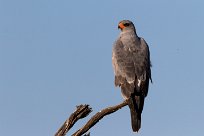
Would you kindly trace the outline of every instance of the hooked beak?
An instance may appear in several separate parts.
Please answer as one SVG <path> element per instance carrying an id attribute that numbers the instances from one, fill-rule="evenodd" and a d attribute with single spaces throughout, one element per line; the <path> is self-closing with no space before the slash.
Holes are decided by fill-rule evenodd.
<path id="1" fill-rule="evenodd" d="M 118 28 L 119 29 L 121 29 L 121 31 L 124 27 L 125 29 L 125 27 L 123 23 L 119 23 Z"/>

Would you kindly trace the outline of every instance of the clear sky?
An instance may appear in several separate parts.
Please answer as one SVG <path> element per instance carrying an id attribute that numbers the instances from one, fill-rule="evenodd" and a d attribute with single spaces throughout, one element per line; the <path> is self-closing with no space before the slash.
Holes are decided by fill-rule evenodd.
<path id="1" fill-rule="evenodd" d="M 94 111 L 86 119 L 79 121 L 67 135 L 70 135 L 83 125 L 94 113 L 106 107 L 118 104 L 123 101 L 119 88 L 115 88 L 113 82 L 114 78 L 111 61 L 112 46 L 119 33 L 117 27 L 119 20 L 128 19 L 133 21 L 137 30 L 137 34 L 145 39 L 149 45 L 151 53 L 153 84 L 150 84 L 149 94 L 145 101 L 145 105 L 142 116 L 142 127 L 138 134 L 134 134 L 131 129 L 129 108 L 126 107 L 104 118 L 90 130 L 92 136 L 102 136 L 106 135 L 117 136 L 204 136 L 204 130 L 204 56 L 203 52 L 204 48 L 204 0 L 156 0 L 152 1 L 142 0 L 111 0 L 107 1 L 83 0 L 0 0 L 0 117 L 0 136 L 52 136 L 58 129 L 68 116 L 75 110 L 75 106 L 81 104 L 90 104 Z"/>

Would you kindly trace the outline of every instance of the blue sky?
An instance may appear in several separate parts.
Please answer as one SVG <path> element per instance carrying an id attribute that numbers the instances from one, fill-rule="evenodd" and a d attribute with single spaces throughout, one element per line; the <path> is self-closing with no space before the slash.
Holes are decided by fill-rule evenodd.
<path id="1" fill-rule="evenodd" d="M 30 136 L 48 136 L 53 135 L 69 115 L 75 110 L 75 106 L 81 104 L 90 104 L 93 109 L 93 113 L 87 118 L 76 123 L 72 130 L 66 135 L 70 135 L 83 125 L 94 113 L 108 106 L 116 105 L 122 101 L 122 99 L 119 88 L 115 88 L 113 82 L 114 78 L 111 61 L 112 46 L 119 33 L 117 29 L 118 22 L 124 19 L 128 19 L 133 21 L 136 27 L 138 35 L 144 38 L 149 45 L 151 53 L 153 82 L 150 86 L 148 97 L 146 98 L 145 105 L 142 116 L 142 127 L 137 136 L 144 136 L 154 135 L 161 136 L 179 136 L 183 135 L 188 136 L 203 136 L 204 124 L 204 101 L 203 97 L 204 79 L 204 53 L 203 55 L 204 45 L 203 39 L 204 31 L 204 1 L 200 0 L 189 1 L 183 0 L 159 0 L 149 1 L 145 0 L 141 1 L 129 0 L 124 1 L 120 0 L 100 1 L 88 0 L 84 1 L 72 0 L 0 0 L 0 105 L 1 109 L 0 116 L 0 135 L 15 136 L 29 135 Z M 103 119 L 90 130 L 91 135 L 104 136 L 102 135 L 135 136 L 131 129 L 129 109 L 126 107 L 108 116 Z"/>

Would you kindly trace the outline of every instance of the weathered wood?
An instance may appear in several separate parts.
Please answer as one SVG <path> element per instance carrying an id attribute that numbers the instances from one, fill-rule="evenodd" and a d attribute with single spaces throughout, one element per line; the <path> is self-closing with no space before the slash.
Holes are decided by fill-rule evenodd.
<path id="1" fill-rule="evenodd" d="M 127 101 L 123 101 L 123 102 L 115 106 L 109 107 L 102 110 L 97 113 L 92 117 L 91 118 L 82 128 L 75 132 L 72 136 L 80 136 L 87 132 L 90 128 L 94 126 L 97 122 L 105 116 L 117 111 L 118 110 L 127 105 Z"/>
<path id="2" fill-rule="evenodd" d="M 90 136 L 90 133 L 85 134 L 89 129 L 90 129 L 97 123 L 105 116 L 115 112 L 128 104 L 127 103 L 128 100 L 126 100 L 121 103 L 117 105 L 110 107 L 104 109 L 100 111 L 90 118 L 90 120 L 81 128 L 75 132 L 72 136 L 80 136 L 84 134 L 86 135 L 83 136 Z M 90 105 L 79 105 L 74 113 L 73 112 L 70 116 L 64 123 L 60 128 L 55 135 L 56 136 L 65 136 L 66 134 L 73 126 L 78 120 L 87 116 L 92 110 L 89 106 Z"/>
<path id="3" fill-rule="evenodd" d="M 73 126 L 78 120 L 83 118 L 87 116 L 92 110 L 89 106 L 90 105 L 80 105 L 78 106 L 77 107 L 77 108 L 75 112 L 70 115 L 70 116 L 64 123 L 60 128 L 55 135 L 56 136 L 65 136 L 66 134 Z"/>

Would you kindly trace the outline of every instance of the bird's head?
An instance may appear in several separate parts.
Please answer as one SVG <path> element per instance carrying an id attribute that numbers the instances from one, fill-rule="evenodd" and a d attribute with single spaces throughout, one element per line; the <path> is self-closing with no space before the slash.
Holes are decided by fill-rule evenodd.
<path id="1" fill-rule="evenodd" d="M 135 31 L 135 29 L 134 25 L 131 21 L 127 20 L 124 20 L 120 21 L 118 25 L 118 29 L 121 29 L 121 31 L 131 30 Z"/>

